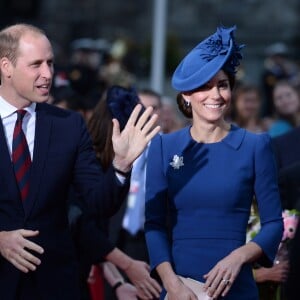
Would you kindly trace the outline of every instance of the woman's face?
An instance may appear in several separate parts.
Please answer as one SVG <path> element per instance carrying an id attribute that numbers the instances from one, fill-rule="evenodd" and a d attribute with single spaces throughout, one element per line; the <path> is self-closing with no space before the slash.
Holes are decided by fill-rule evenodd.
<path id="1" fill-rule="evenodd" d="M 214 123 L 224 119 L 224 116 L 229 107 L 231 100 L 231 91 L 228 77 L 224 71 L 220 70 L 210 81 L 196 90 L 192 92 L 184 93 L 183 96 L 185 100 L 190 102 L 192 109 L 193 115 L 193 119 L 198 119 L 210 123 Z"/>
<path id="2" fill-rule="evenodd" d="M 255 118 L 259 115 L 260 111 L 261 102 L 258 93 L 254 90 L 250 90 L 242 92 L 237 96 L 236 101 L 236 109 L 237 115 L 243 119 L 248 119 Z"/>
<path id="3" fill-rule="evenodd" d="M 300 107 L 300 101 L 299 96 L 296 90 L 287 84 L 285 85 L 280 85 L 274 88 L 273 97 L 274 105 L 279 114 L 286 115 L 291 115 L 299 111 Z"/>

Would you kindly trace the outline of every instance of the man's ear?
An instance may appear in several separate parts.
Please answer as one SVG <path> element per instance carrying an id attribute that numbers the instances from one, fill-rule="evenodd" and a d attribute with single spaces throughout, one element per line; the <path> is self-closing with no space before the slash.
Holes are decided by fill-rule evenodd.
<path id="1" fill-rule="evenodd" d="M 12 74 L 12 71 L 13 67 L 12 62 L 6 57 L 4 57 L 0 59 L 0 66 L 1 74 L 3 77 L 10 78 Z"/>

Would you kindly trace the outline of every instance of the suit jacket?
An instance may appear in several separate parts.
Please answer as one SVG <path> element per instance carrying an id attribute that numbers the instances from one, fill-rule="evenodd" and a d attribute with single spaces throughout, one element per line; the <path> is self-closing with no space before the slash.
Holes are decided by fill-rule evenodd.
<path id="1" fill-rule="evenodd" d="M 282 203 L 284 209 L 291 209 L 295 208 L 300 209 L 300 126 L 291 131 L 272 140 L 272 144 L 274 150 L 279 171 L 279 181 L 280 191 Z"/>
<path id="2" fill-rule="evenodd" d="M 44 253 L 40 257 L 42 262 L 34 273 L 38 290 L 43 299 L 58 299 L 79 299 L 78 284 L 78 265 L 68 224 L 67 209 L 67 196 L 71 184 L 75 186 L 76 191 L 90 211 L 97 211 L 98 215 L 107 217 L 112 214 L 119 208 L 128 188 L 128 183 L 121 185 L 115 176 L 112 168 L 104 175 L 99 164 L 96 159 L 92 144 L 83 119 L 76 113 L 60 109 L 42 102 L 36 106 L 36 122 L 33 158 L 31 170 L 29 198 L 22 204 L 5 138 L 2 122 L 0 126 L 0 231 L 8 231 L 22 228 L 26 229 L 39 230 L 39 235 L 31 239 L 44 248 Z M 14 299 L 21 272 L 0 255 L 0 297 L 7 300 Z"/>
<path id="3" fill-rule="evenodd" d="M 275 138 L 272 141 L 273 148 L 275 153 L 277 162 L 279 169 L 286 167 L 300 160 L 300 126 L 285 134 Z"/>

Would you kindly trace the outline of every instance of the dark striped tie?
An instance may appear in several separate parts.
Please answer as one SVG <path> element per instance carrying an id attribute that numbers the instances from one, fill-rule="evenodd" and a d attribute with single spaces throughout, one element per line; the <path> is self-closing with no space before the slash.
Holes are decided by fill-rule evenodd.
<path id="1" fill-rule="evenodd" d="M 12 159 L 16 178 L 19 188 L 22 200 L 24 201 L 28 197 L 29 189 L 29 180 L 31 160 L 30 154 L 26 138 L 24 133 L 22 129 L 22 122 L 27 110 L 17 110 L 17 119 L 14 130 L 13 134 L 12 153 Z"/>

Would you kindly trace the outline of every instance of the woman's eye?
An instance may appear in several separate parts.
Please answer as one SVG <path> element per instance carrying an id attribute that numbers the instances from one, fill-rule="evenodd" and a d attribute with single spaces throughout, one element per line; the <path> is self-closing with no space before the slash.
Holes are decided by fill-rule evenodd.
<path id="1" fill-rule="evenodd" d="M 209 90 L 211 87 L 210 86 L 206 84 L 207 85 L 204 85 L 200 87 L 199 88 L 198 90 L 202 91 Z"/>
<path id="2" fill-rule="evenodd" d="M 219 87 L 222 88 L 228 88 L 229 86 L 230 85 L 226 82 L 221 82 L 223 83 L 220 83 Z"/>

